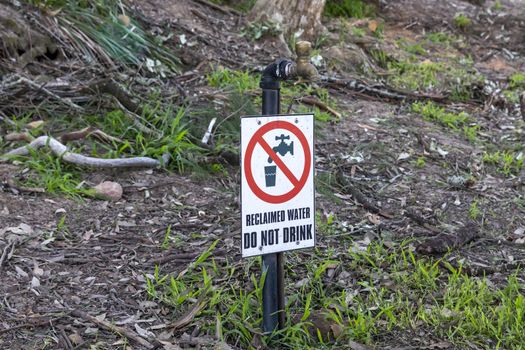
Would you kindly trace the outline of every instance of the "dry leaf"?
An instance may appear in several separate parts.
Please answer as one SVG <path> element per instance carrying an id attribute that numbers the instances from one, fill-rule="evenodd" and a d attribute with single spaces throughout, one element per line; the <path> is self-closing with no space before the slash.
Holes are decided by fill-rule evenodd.
<path id="1" fill-rule="evenodd" d="M 31 286 L 32 288 L 36 288 L 40 287 L 40 282 L 38 278 L 37 277 L 33 277 L 31 281 Z"/>
<path id="2" fill-rule="evenodd" d="M 130 19 L 127 15 L 121 14 L 117 16 L 119 20 L 123 26 L 128 27 L 130 24 Z"/>
<path id="3" fill-rule="evenodd" d="M 26 127 L 30 129 L 35 129 L 43 125 L 45 121 L 39 120 L 36 121 L 31 122 L 27 124 L 26 123 Z"/>
<path id="4" fill-rule="evenodd" d="M 375 20 L 370 20 L 368 23 L 368 29 L 372 32 L 376 32 L 376 31 L 378 28 L 378 22 Z"/>

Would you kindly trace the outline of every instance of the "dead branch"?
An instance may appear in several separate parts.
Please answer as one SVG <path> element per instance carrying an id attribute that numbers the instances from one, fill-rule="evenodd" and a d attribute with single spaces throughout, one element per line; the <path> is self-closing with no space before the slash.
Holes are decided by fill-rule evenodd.
<path id="1" fill-rule="evenodd" d="M 84 139 L 90 136 L 93 136 L 103 142 L 109 143 L 114 142 L 123 142 L 118 138 L 114 137 L 107 134 L 102 131 L 91 126 L 82 129 L 77 131 L 66 133 L 60 136 L 60 140 L 65 143 L 66 142 L 77 140 Z"/>
<path id="2" fill-rule="evenodd" d="M 419 244 L 416 249 L 419 253 L 428 254 L 442 254 L 452 249 L 456 249 L 468 243 L 479 236 L 479 229 L 477 225 L 471 222 L 465 225 L 452 234 L 443 233 L 434 237 L 428 239 Z"/>
<path id="3" fill-rule="evenodd" d="M 301 102 L 308 105 L 315 106 L 322 110 L 331 114 L 337 118 L 339 119 L 343 116 L 341 114 L 318 99 L 313 97 L 308 96 L 304 96 L 296 100 L 299 102 Z"/>
<path id="4" fill-rule="evenodd" d="M 83 111 L 84 109 L 76 104 L 72 102 L 67 98 L 63 98 L 52 92 L 44 87 L 45 85 L 46 84 L 40 85 L 24 77 L 20 77 L 18 81 L 23 83 L 30 87 L 43 92 L 53 98 L 74 109 L 77 111 Z"/>
<path id="5" fill-rule="evenodd" d="M 154 348 L 154 345 L 134 332 L 125 328 L 111 324 L 111 323 L 103 320 L 99 320 L 95 317 L 88 314 L 80 310 L 74 310 L 70 312 L 72 316 L 78 317 L 95 324 L 112 332 L 114 332 L 124 336 L 129 339 L 132 340 L 148 349 Z"/>
<path id="6" fill-rule="evenodd" d="M 524 121 L 525 119 L 525 92 L 522 92 L 520 96 L 520 107 L 521 117 Z"/>
<path id="7" fill-rule="evenodd" d="M 204 297 L 205 297 L 207 290 L 206 290 L 192 308 L 185 313 L 184 315 L 174 322 L 167 326 L 173 331 L 180 329 L 188 325 L 195 317 L 198 314 L 203 310 L 207 303 Z"/>
<path id="8" fill-rule="evenodd" d="M 441 233 L 443 231 L 441 231 L 431 224 L 431 220 L 428 219 L 423 216 L 416 208 L 408 207 L 405 211 L 404 213 L 406 217 L 407 217 L 419 225 L 437 234 Z"/>
<path id="9" fill-rule="evenodd" d="M 36 187 L 31 187 L 21 186 L 16 184 L 12 177 L 11 177 L 6 180 L 6 184 L 12 189 L 16 191 L 30 193 L 44 193 L 45 189 L 44 188 Z"/>
<path id="10" fill-rule="evenodd" d="M 0 335 L 3 334 L 7 333 L 20 329 L 26 328 L 39 327 L 52 324 L 54 322 L 59 320 L 64 316 L 59 316 L 61 317 L 50 318 L 52 319 L 46 319 L 35 321 L 30 322 L 4 329 L 0 329 Z"/>
<path id="11" fill-rule="evenodd" d="M 10 249 L 13 245 L 13 248 L 15 244 L 14 242 L 10 242 L 5 246 L 2 254 L 0 258 L 0 271 L 1 271 L 3 264 L 6 260 L 8 254 L 7 254 Z"/>
<path id="12" fill-rule="evenodd" d="M 409 91 L 404 91 L 385 86 L 370 85 L 362 81 L 354 79 L 342 79 L 322 76 L 322 81 L 325 85 L 340 88 L 347 89 L 365 94 L 366 95 L 376 96 L 384 99 L 400 101 L 411 100 L 430 100 L 438 102 L 443 102 L 447 100 L 447 96 L 418 93 L 414 93 Z"/>
<path id="13" fill-rule="evenodd" d="M 14 156 L 23 156 L 29 154 L 31 149 L 35 150 L 44 146 L 48 146 L 55 155 L 61 157 L 64 161 L 78 165 L 99 168 L 123 168 L 152 167 L 159 167 L 168 163 L 170 158 L 169 154 L 165 154 L 162 156 L 163 162 L 152 158 L 146 157 L 119 158 L 107 159 L 103 159 L 85 156 L 68 151 L 67 147 L 52 137 L 46 136 L 40 136 L 29 144 L 10 151 L 1 156 L 0 155 L 0 160 L 5 160 L 9 157 Z"/>
<path id="14" fill-rule="evenodd" d="M 362 205 L 365 209 L 371 212 L 379 215 L 386 218 L 390 219 L 394 218 L 392 214 L 383 211 L 369 200 L 363 193 L 344 176 L 341 170 L 339 170 L 336 175 L 337 182 L 346 190 L 351 194 L 355 201 Z"/>
<path id="15" fill-rule="evenodd" d="M 226 14 L 234 14 L 238 16 L 242 16 L 242 13 L 234 9 L 230 8 L 225 8 L 223 7 L 206 0 L 194 0 L 199 3 L 210 7 L 216 10 Z"/>
<path id="16" fill-rule="evenodd" d="M 14 133 L 7 134 L 5 137 L 5 141 L 23 141 L 30 142 L 34 140 L 34 137 L 32 136 L 27 132 L 22 133 L 18 133 L 14 132 Z"/>

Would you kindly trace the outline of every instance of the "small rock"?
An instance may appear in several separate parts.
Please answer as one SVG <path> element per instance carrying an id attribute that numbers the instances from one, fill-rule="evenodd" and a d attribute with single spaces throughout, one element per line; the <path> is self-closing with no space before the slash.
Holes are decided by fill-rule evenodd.
<path id="1" fill-rule="evenodd" d="M 114 201 L 118 201 L 122 196 L 123 191 L 122 186 L 118 183 L 109 181 L 105 181 L 92 188 L 96 191 L 95 192 L 96 196 L 102 199 Z"/>

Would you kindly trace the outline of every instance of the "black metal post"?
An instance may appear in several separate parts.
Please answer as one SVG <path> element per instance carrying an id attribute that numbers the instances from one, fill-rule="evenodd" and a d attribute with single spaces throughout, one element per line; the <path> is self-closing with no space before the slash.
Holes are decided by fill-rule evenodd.
<path id="1" fill-rule="evenodd" d="M 262 256 L 263 270 L 266 274 L 265 282 L 263 286 L 262 296 L 263 300 L 263 333 L 270 334 L 275 330 L 284 328 L 285 321 L 284 274 L 284 253 L 273 253 Z M 279 60 L 270 65 L 266 68 L 261 79 L 260 86 L 262 89 L 262 115 L 275 115 L 280 113 L 280 80 L 288 78 L 293 62 L 286 60 Z"/>

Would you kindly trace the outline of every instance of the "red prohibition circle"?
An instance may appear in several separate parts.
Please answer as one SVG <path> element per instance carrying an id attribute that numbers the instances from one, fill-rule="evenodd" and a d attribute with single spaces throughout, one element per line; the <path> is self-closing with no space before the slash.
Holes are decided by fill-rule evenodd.
<path id="1" fill-rule="evenodd" d="M 299 128 L 291 123 L 284 121 L 273 121 L 263 126 L 254 133 L 247 146 L 245 156 L 244 169 L 248 185 L 255 195 L 262 200 L 269 203 L 276 204 L 287 202 L 296 196 L 305 185 L 310 173 L 311 163 L 311 154 L 308 142 L 306 138 Z M 253 152 L 256 144 L 260 144 L 266 152 L 275 162 L 278 167 L 283 171 L 294 187 L 288 192 L 281 195 L 272 195 L 265 192 L 258 186 L 254 179 L 251 167 Z M 300 178 L 296 181 L 288 176 L 294 177 L 291 173 L 280 159 L 267 144 L 263 137 L 268 132 L 275 129 L 284 129 L 289 131 L 297 137 L 304 151 L 305 162 L 303 171 Z"/>

